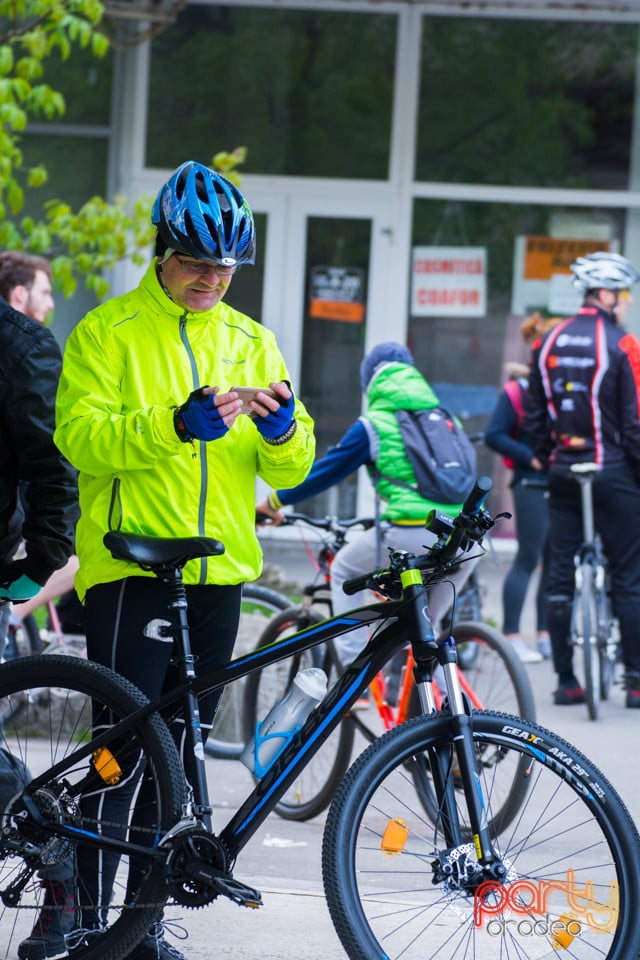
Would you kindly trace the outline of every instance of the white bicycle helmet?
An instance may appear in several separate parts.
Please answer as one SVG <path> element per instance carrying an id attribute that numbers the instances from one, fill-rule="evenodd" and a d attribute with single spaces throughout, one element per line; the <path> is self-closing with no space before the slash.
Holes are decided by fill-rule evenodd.
<path id="1" fill-rule="evenodd" d="M 574 275 L 573 284 L 584 292 L 589 290 L 604 289 L 615 291 L 623 290 L 629 288 L 640 279 L 640 275 L 626 258 L 616 253 L 602 252 L 596 252 L 583 257 L 577 258 L 570 268 Z"/>

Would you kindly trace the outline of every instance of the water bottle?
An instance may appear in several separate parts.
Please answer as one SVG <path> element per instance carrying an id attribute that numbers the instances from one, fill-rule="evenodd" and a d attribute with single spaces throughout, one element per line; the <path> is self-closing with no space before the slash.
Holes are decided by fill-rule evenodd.
<path id="1" fill-rule="evenodd" d="M 301 727 L 311 711 L 325 696 L 327 689 L 327 676 L 321 668 L 307 668 L 297 673 L 283 698 L 274 705 L 262 722 L 258 722 L 254 738 L 248 742 L 241 755 L 241 760 L 256 777 L 262 777 Z"/>

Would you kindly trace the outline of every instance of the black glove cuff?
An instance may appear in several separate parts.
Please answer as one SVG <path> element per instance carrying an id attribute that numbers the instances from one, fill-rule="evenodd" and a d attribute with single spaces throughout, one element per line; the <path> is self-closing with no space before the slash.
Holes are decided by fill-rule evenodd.
<path id="1" fill-rule="evenodd" d="M 182 406 L 175 409 L 173 417 L 174 428 L 177 435 L 181 441 L 185 443 L 193 441 L 194 437 L 187 429 L 182 418 Z"/>

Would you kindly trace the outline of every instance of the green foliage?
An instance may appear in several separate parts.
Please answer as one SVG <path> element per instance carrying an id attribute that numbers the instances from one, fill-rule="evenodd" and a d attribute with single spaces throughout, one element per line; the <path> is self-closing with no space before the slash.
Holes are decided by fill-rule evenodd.
<path id="1" fill-rule="evenodd" d="M 108 295 L 108 283 L 102 274 L 125 257 L 142 264 L 155 234 L 149 219 L 153 198 L 147 195 L 130 204 L 122 195 L 108 203 L 103 197 L 93 196 L 75 211 L 63 199 L 49 199 L 35 207 L 32 194 L 48 182 L 47 168 L 39 162 L 29 167 L 24 160 L 21 139 L 29 121 L 55 121 L 66 115 L 67 105 L 64 95 L 44 80 L 47 66 L 83 56 L 104 57 L 109 49 L 109 41 L 101 29 L 104 8 L 100 0 L 0 0 L 0 247 L 20 249 L 51 257 L 54 285 L 68 297 L 73 296 L 80 278 L 99 300 Z M 237 183 L 239 179 L 237 168 L 245 160 L 246 149 L 238 148 L 230 153 L 220 152 L 213 159 L 212 166 Z M 25 211 L 27 195 L 29 214 Z"/>

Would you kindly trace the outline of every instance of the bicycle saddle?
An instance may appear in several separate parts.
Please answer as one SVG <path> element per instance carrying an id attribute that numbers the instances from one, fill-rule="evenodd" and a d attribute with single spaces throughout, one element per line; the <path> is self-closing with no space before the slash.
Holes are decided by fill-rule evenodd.
<path id="1" fill-rule="evenodd" d="M 103 543 L 115 559 L 132 561 L 146 569 L 181 568 L 190 560 L 202 557 L 220 555 L 225 552 L 224 544 L 214 539 L 205 537 L 181 538 L 160 538 L 139 534 L 111 531 L 104 534 Z"/>

